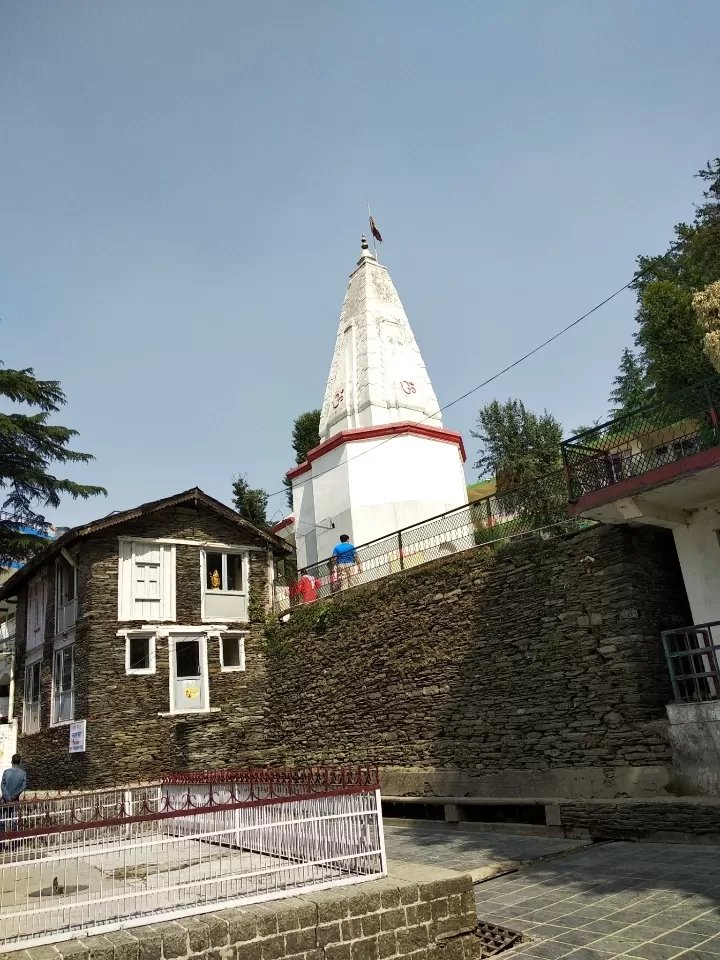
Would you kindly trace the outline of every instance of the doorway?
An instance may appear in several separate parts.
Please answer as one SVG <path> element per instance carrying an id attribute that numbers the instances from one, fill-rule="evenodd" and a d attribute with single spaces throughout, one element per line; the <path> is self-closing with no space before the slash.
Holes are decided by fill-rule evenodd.
<path id="1" fill-rule="evenodd" d="M 181 635 L 171 638 L 171 712 L 186 712 L 203 711 L 208 709 L 208 685 L 206 637 Z"/>

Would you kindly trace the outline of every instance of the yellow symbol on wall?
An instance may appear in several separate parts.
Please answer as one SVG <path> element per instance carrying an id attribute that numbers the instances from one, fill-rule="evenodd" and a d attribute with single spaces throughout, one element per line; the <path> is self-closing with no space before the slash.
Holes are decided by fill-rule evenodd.
<path id="1" fill-rule="evenodd" d="M 221 584 L 221 578 L 219 572 L 215 569 L 211 575 L 211 589 L 219 589 Z"/>
<path id="2" fill-rule="evenodd" d="M 184 696 L 189 699 L 194 699 L 199 697 L 200 691 L 198 687 L 194 686 L 187 686 L 184 691 Z"/>

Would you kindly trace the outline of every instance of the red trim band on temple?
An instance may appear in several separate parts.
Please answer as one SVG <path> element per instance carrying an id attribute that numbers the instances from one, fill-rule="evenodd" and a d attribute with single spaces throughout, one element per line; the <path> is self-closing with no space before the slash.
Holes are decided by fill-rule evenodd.
<path id="1" fill-rule="evenodd" d="M 467 461 L 462 435 L 458 432 L 411 421 L 404 421 L 396 423 L 341 431 L 311 450 L 306 461 L 288 471 L 286 475 L 291 480 L 310 470 L 312 462 L 344 443 L 380 438 L 395 435 L 413 435 L 458 445 L 463 462 Z"/>

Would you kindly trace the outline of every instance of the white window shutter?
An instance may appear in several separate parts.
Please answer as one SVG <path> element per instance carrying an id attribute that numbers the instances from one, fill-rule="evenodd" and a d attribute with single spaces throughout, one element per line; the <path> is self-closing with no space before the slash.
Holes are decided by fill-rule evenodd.
<path id="1" fill-rule="evenodd" d="M 124 541 L 120 541 L 119 570 L 118 617 L 120 621 L 175 621 L 176 600 L 175 563 L 176 549 L 174 545 Z"/>
<path id="2" fill-rule="evenodd" d="M 32 649 L 43 644 L 44 639 L 45 619 L 45 605 L 46 593 L 45 578 L 43 573 L 39 573 L 28 585 L 27 600 L 27 610 L 26 649 Z"/>
<path id="3" fill-rule="evenodd" d="M 118 621 L 129 621 L 133 619 L 133 589 L 132 576 L 133 544 L 128 541 L 120 541 L 119 546 L 118 600 Z"/>
<path id="4" fill-rule="evenodd" d="M 159 619 L 174 622 L 176 618 L 176 549 L 174 545 L 162 545 L 160 559 L 160 606 Z"/>

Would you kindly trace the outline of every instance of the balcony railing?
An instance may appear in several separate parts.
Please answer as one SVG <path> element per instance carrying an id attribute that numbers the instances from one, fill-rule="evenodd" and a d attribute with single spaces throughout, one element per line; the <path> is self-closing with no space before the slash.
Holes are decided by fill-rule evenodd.
<path id="1" fill-rule="evenodd" d="M 377 580 L 416 566 L 476 547 L 494 545 L 519 536 L 547 537 L 577 527 L 577 522 L 568 517 L 566 488 L 563 471 L 559 470 L 524 485 L 483 498 L 368 543 L 356 546 L 354 563 L 336 564 L 330 559 L 299 570 L 296 577 L 290 579 L 277 576 L 275 587 L 275 609 L 279 613 L 288 608 L 329 596 L 340 590 Z"/>
<path id="2" fill-rule="evenodd" d="M 570 502 L 576 502 L 585 495 L 720 445 L 720 374 L 697 384 L 664 400 L 649 405 L 577 435 L 563 442 L 562 452 L 568 483 Z"/>
<path id="3" fill-rule="evenodd" d="M 698 702 L 720 699 L 720 668 L 718 660 L 718 651 L 720 651 L 720 621 L 716 621 L 663 632 L 662 639 L 671 679 L 675 701 L 684 702 Z"/>
<path id="4" fill-rule="evenodd" d="M 0 624 L 0 642 L 12 639 L 15 634 L 16 622 L 14 619 Z"/>

